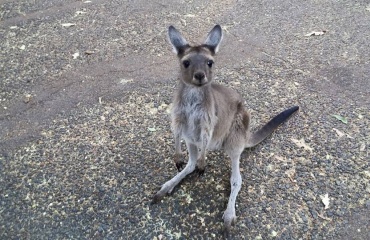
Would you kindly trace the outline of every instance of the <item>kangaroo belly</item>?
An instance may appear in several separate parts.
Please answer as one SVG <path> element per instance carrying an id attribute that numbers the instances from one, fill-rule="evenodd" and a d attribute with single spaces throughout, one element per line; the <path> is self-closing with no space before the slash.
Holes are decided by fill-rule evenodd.
<path id="1" fill-rule="evenodd" d="M 204 138 L 209 139 L 206 143 L 207 146 L 205 147 L 209 150 L 218 150 L 222 148 L 223 144 L 223 140 L 221 139 L 216 139 L 211 135 L 202 135 L 200 130 L 199 132 L 185 131 L 182 133 L 182 137 L 185 141 L 190 142 L 199 146 L 204 143 Z"/>
<path id="2" fill-rule="evenodd" d="M 204 117 L 196 113 L 194 114 L 189 114 L 186 122 L 183 127 L 182 135 L 185 140 L 188 140 L 194 143 L 201 143 L 204 138 L 206 137 L 210 137 L 211 132 L 209 126 L 209 122 L 205 121 Z"/>
<path id="3" fill-rule="evenodd" d="M 181 129 L 182 129 L 181 134 L 182 138 L 189 142 L 200 146 L 204 144 L 208 146 L 212 143 L 212 139 L 214 128 L 216 122 L 216 118 L 210 116 L 206 112 L 200 111 L 201 112 L 196 111 L 189 113 L 189 112 L 184 116 L 187 116 L 186 121 L 183 122 Z"/>

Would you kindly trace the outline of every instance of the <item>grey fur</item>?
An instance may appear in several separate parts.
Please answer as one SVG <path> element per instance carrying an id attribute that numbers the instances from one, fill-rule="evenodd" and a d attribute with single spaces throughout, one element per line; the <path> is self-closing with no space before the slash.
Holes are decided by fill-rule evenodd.
<path id="1" fill-rule="evenodd" d="M 223 35 L 222 34 L 222 29 L 221 29 L 220 25 L 216 25 L 210 32 L 208 35 L 206 41 L 205 39 L 205 44 L 213 48 L 215 53 L 219 52 L 218 51 L 219 44 L 222 40 Z"/>
<path id="2" fill-rule="evenodd" d="M 168 36 L 173 47 L 173 50 L 177 55 L 180 51 L 180 49 L 188 44 L 187 42 L 176 29 L 172 26 L 170 26 L 168 30 Z"/>
<path id="3" fill-rule="evenodd" d="M 223 215 L 225 229 L 225 233 L 229 233 L 232 223 L 236 220 L 235 207 L 235 201 L 242 184 L 242 180 L 239 168 L 240 155 L 246 147 L 251 147 L 259 143 L 297 110 L 297 106 L 278 115 L 255 134 L 250 133 L 250 115 L 243 105 L 244 100 L 238 93 L 231 89 L 212 82 L 214 56 L 222 39 L 222 31 L 220 26 L 216 25 L 209 33 L 204 44 L 197 46 L 189 46 L 187 42 L 174 27 L 169 26 L 169 38 L 179 58 L 181 70 L 181 79 L 178 90 L 175 94 L 171 116 L 172 120 L 172 129 L 175 140 L 175 162 L 179 172 L 175 177 L 165 183 L 158 192 L 154 195 L 153 202 L 157 202 L 167 194 L 171 193 L 176 185 L 187 175 L 197 169 L 199 173 L 203 173 L 206 165 L 205 158 L 208 150 L 224 149 L 231 160 L 231 191 L 227 207 Z M 189 160 L 182 170 L 183 163 L 180 139 L 185 140 L 189 155 Z"/>

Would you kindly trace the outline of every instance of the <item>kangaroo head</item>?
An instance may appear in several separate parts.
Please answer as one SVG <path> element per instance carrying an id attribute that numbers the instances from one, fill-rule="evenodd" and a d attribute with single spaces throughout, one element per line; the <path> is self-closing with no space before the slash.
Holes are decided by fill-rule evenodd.
<path id="1" fill-rule="evenodd" d="M 200 87 L 206 85 L 212 81 L 212 69 L 214 62 L 213 56 L 217 53 L 219 45 L 222 39 L 222 30 L 220 25 L 216 25 L 209 33 L 206 39 L 203 44 L 196 46 L 190 46 L 186 40 L 182 36 L 173 26 L 170 26 L 168 30 L 168 35 L 174 51 L 177 55 L 179 59 L 180 63 L 181 73 L 183 82 L 189 85 Z"/>

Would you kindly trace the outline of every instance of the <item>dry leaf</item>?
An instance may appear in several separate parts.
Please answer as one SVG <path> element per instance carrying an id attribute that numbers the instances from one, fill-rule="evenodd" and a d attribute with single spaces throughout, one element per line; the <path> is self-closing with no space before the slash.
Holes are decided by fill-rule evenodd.
<path id="1" fill-rule="evenodd" d="M 370 179 L 370 171 L 364 171 L 360 173 L 362 174 L 366 177 Z"/>
<path id="2" fill-rule="evenodd" d="M 328 31 L 324 30 L 322 31 L 313 31 L 303 36 L 307 36 L 305 37 L 310 36 L 318 36 L 323 35 Z"/>
<path id="3" fill-rule="evenodd" d="M 172 107 L 173 106 L 171 102 L 171 105 L 170 103 L 166 110 L 166 113 L 169 114 L 171 113 Z"/>
<path id="4" fill-rule="evenodd" d="M 292 182 L 295 182 L 294 177 L 296 172 L 294 168 L 293 168 L 286 170 L 285 173 Z"/>
<path id="5" fill-rule="evenodd" d="M 75 16 L 80 15 L 86 14 L 86 12 L 82 11 L 76 11 Z"/>
<path id="6" fill-rule="evenodd" d="M 345 135 L 349 138 L 352 139 L 354 138 L 350 135 L 346 133 L 344 133 L 339 130 L 335 128 L 332 129 L 337 133 L 337 134 L 339 137 L 340 138 Z"/>
<path id="7" fill-rule="evenodd" d="M 24 97 L 23 101 L 25 102 L 23 103 L 29 103 L 31 101 L 32 95 L 30 94 L 26 94 Z"/>
<path id="8" fill-rule="evenodd" d="M 322 201 L 323 205 L 324 203 L 325 209 L 326 209 L 330 208 L 329 207 L 330 200 L 327 192 L 325 195 L 321 195 L 320 197 Z"/>
<path id="9" fill-rule="evenodd" d="M 335 128 L 332 129 L 337 133 L 337 134 L 339 137 L 340 138 L 344 136 L 346 134 L 344 133 L 339 130 Z"/>
<path id="10" fill-rule="evenodd" d="M 155 132 L 157 130 L 154 128 L 150 128 L 149 126 L 148 130 L 151 132 Z"/>
<path id="11" fill-rule="evenodd" d="M 125 84 L 133 82 L 133 79 L 120 79 L 120 84 Z"/>
<path id="12" fill-rule="evenodd" d="M 360 147 L 360 151 L 364 151 L 366 148 L 366 144 L 363 142 Z"/>
<path id="13" fill-rule="evenodd" d="M 332 116 L 334 117 L 345 124 L 349 123 L 348 122 L 347 118 L 343 117 L 339 115 L 333 114 Z"/>
<path id="14" fill-rule="evenodd" d="M 285 162 L 287 160 L 283 157 L 279 156 L 274 156 L 276 160 L 277 159 L 279 161 Z"/>
<path id="15" fill-rule="evenodd" d="M 149 112 L 154 115 L 158 113 L 158 109 L 156 108 L 151 108 L 150 107 Z"/>
<path id="16" fill-rule="evenodd" d="M 181 231 L 177 233 L 174 233 L 174 235 L 176 239 L 180 239 L 181 235 Z"/>
<path id="17" fill-rule="evenodd" d="M 77 59 L 79 56 L 79 52 L 77 52 L 72 55 L 73 57 L 73 59 Z"/>
<path id="18" fill-rule="evenodd" d="M 93 50 L 86 50 L 85 53 L 87 55 L 91 55 L 95 53 Z"/>
<path id="19" fill-rule="evenodd" d="M 231 84 L 236 85 L 240 85 L 240 82 L 238 81 L 233 81 L 235 82 L 231 82 Z"/>
<path id="20" fill-rule="evenodd" d="M 62 23 L 61 25 L 64 27 L 69 27 L 74 26 L 77 24 L 73 23 Z"/>
<path id="21" fill-rule="evenodd" d="M 304 138 L 302 138 L 299 140 L 292 138 L 291 137 L 291 141 L 297 145 L 298 147 L 303 148 L 306 150 L 311 151 L 309 152 L 313 152 L 313 147 L 312 149 L 309 145 L 308 146 L 305 142 Z"/>
<path id="22" fill-rule="evenodd" d="M 320 214 L 317 214 L 319 217 L 323 219 L 328 221 L 332 221 L 332 219 L 324 216 Z"/>

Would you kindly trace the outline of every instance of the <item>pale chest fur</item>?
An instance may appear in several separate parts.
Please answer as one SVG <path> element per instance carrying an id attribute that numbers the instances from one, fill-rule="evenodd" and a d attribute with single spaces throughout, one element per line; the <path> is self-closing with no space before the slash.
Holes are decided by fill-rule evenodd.
<path id="1" fill-rule="evenodd" d="M 173 126 L 180 134 L 182 138 L 186 140 L 197 144 L 203 142 L 212 138 L 213 131 L 217 123 L 217 119 L 214 104 L 210 96 L 206 96 L 204 92 L 200 91 L 197 89 L 190 89 L 185 91 L 180 100 L 174 103 L 172 114 L 172 122 Z"/>

